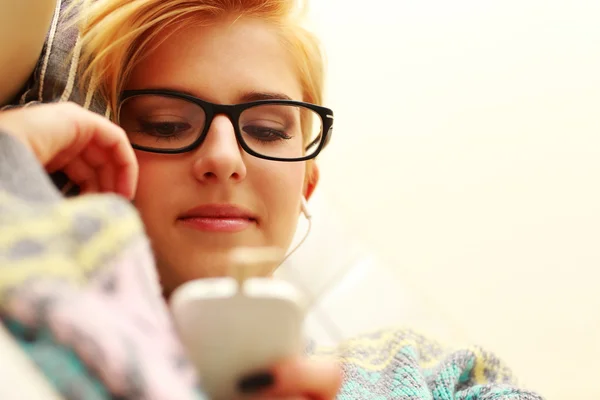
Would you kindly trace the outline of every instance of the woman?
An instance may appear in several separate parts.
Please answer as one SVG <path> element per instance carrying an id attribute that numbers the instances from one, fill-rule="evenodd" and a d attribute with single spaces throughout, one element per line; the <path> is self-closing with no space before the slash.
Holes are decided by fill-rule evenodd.
<path id="1" fill-rule="evenodd" d="M 164 295 L 168 297 L 177 286 L 192 279 L 225 274 L 227 252 L 240 245 L 289 247 L 304 198 L 309 198 L 318 181 L 318 171 L 311 159 L 327 144 L 332 113 L 322 106 L 322 64 L 317 42 L 294 21 L 295 2 L 270 0 L 142 1 L 109 0 L 86 3 L 82 41 L 83 81 L 89 89 L 80 102 L 109 114 L 122 129 L 75 106 L 52 105 L 0 114 L 0 128 L 9 134 L 3 141 L 21 156 L 11 158 L 22 172 L 24 155 L 13 137 L 25 144 L 49 171 L 62 170 L 86 192 L 116 192 L 132 198 L 151 240 Z M 343 361 L 344 381 L 339 398 L 479 398 L 539 398 L 526 392 L 494 384 L 511 381 L 510 374 L 489 355 L 475 351 L 453 353 L 429 372 L 422 365 L 444 354 L 439 347 L 412 333 L 395 331 L 373 334 L 332 353 Z M 46 318 L 28 319 L 25 304 L 39 304 L 39 290 L 32 290 L 30 280 L 16 279 L 17 284 L 5 286 L 14 299 L 4 304 L 5 324 L 24 342 L 22 326 L 49 327 L 54 341 L 69 345 L 112 394 L 129 397 L 139 390 L 147 397 L 155 393 L 181 398 L 190 381 L 181 378 L 190 371 L 172 368 L 137 372 L 155 384 L 127 387 L 131 380 L 116 380 L 117 366 L 107 373 L 101 357 L 90 357 L 89 344 L 105 343 L 110 335 L 86 331 L 87 322 L 73 317 L 93 308 L 58 310 L 86 335 L 88 347 L 61 333 L 61 321 L 45 309 L 30 307 Z M 333 363 L 301 358 L 284 361 L 272 369 L 240 381 L 240 390 L 276 397 L 331 399 L 340 387 L 338 368 Z M 115 258 L 123 252 L 143 257 L 144 245 L 130 249 L 139 233 L 134 221 L 126 225 L 132 213 L 114 198 L 85 196 L 68 201 L 54 199 L 64 214 L 84 215 L 85 227 L 126 224 L 113 232 L 131 232 L 100 246 Z M 112 276 L 100 284 L 90 277 L 84 288 L 120 289 L 125 294 L 125 267 L 108 266 Z M 163 315 L 150 317 L 151 311 L 142 305 L 146 318 L 155 321 L 163 341 L 142 340 L 143 349 L 172 341 Z M 13 197 L 4 208 L 26 209 L 12 228 L 23 226 L 36 213 L 13 198 L 30 199 L 11 186 Z M 147 334 L 129 326 L 135 318 L 127 313 L 113 329 L 121 335 L 132 339 Z M 74 269 L 92 270 L 97 278 L 106 257 L 84 258 L 74 260 Z M 179 352 L 176 343 L 156 350 L 155 359 L 169 360 Z M 102 233 L 85 231 L 77 254 L 92 252 L 89 238 Z M 67 303 L 57 285 L 51 286 L 50 305 Z M 109 325 L 115 322 L 99 302 L 95 309 Z M 85 290 L 68 297 L 70 305 L 85 297 Z M 115 208 L 122 216 L 117 220 L 108 211 Z M 138 296 L 152 303 L 153 296 Z M 10 248 L 22 249 L 12 240 Z M 140 285 L 131 283 L 137 295 Z"/>

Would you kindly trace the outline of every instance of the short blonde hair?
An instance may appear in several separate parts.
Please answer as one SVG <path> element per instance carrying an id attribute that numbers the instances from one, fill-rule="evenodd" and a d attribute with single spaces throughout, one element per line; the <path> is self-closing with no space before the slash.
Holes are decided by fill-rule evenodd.
<path id="1" fill-rule="evenodd" d="M 206 24 L 227 17 L 250 17 L 263 19 L 277 27 L 296 64 L 303 93 L 303 100 L 318 105 L 322 105 L 324 80 L 324 59 L 319 42 L 313 34 L 302 27 L 301 18 L 306 8 L 306 2 L 299 3 L 294 0 L 82 0 L 80 26 L 82 50 L 80 60 L 82 67 L 82 81 L 92 85 L 114 112 L 118 106 L 119 96 L 135 65 L 151 50 L 151 44 L 157 44 L 156 38 L 165 33 L 196 23 Z"/>

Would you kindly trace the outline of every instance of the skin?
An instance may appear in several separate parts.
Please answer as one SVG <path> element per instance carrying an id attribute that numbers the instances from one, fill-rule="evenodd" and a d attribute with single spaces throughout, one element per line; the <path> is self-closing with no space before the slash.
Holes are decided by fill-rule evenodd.
<path id="1" fill-rule="evenodd" d="M 134 202 L 141 214 L 153 243 L 163 287 L 169 293 L 182 283 L 195 278 L 226 275 L 227 252 L 236 246 L 273 246 L 287 250 L 294 235 L 300 209 L 301 195 L 309 197 L 316 181 L 306 187 L 306 164 L 302 162 L 277 162 L 260 159 L 244 152 L 236 141 L 232 122 L 225 115 L 218 115 L 214 119 L 204 143 L 194 151 L 182 154 L 170 155 L 136 152 L 139 165 L 139 183 Z M 210 26 L 194 26 L 173 32 L 135 68 L 127 85 L 126 89 L 169 89 L 185 92 L 214 103 L 233 104 L 247 101 L 252 93 L 281 93 L 294 100 L 302 100 L 302 91 L 292 58 L 283 46 L 275 30 L 264 22 L 251 19 L 222 20 Z M 250 211 L 256 216 L 256 222 L 242 232 L 230 233 L 200 231 L 183 224 L 178 218 L 188 210 L 205 204 L 234 204 Z"/>

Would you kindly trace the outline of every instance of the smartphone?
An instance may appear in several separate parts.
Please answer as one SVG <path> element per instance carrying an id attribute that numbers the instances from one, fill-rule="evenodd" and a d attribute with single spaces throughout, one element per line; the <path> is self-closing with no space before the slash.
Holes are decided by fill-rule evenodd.
<path id="1" fill-rule="evenodd" d="M 304 349 L 304 319 L 307 302 L 303 294 L 288 282 L 274 278 L 258 277 L 248 278 L 242 282 L 232 277 L 197 279 L 181 286 L 172 294 L 170 307 L 179 336 L 198 372 L 201 384 L 209 398 L 218 400 L 242 398 L 237 391 L 238 381 L 250 374 L 266 371 L 281 360 L 301 354 Z"/>

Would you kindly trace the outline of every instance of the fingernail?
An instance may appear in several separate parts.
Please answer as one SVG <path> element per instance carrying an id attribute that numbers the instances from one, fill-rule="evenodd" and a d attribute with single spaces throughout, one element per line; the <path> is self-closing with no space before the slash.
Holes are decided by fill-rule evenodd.
<path id="1" fill-rule="evenodd" d="M 266 372 L 268 373 L 260 373 L 248 376 L 239 381 L 238 387 L 239 391 L 243 393 L 255 393 L 271 387 L 275 382 L 273 374 Z"/>

